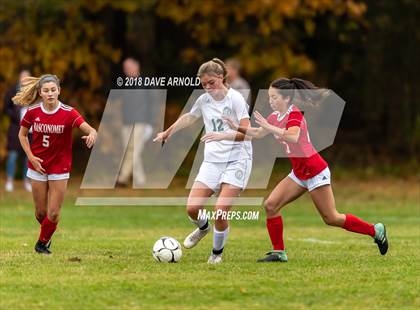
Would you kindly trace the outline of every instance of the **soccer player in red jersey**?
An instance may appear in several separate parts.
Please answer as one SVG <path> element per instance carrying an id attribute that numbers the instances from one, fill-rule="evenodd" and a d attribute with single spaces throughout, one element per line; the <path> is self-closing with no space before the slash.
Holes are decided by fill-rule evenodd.
<path id="1" fill-rule="evenodd" d="M 27 176 L 31 179 L 33 197 L 35 206 L 35 216 L 41 226 L 39 238 L 35 246 L 35 251 L 44 254 L 50 254 L 50 240 L 58 224 L 61 206 L 63 202 L 71 169 L 72 159 L 72 127 L 78 127 L 87 135 L 82 137 L 90 149 L 95 143 L 97 134 L 95 129 L 91 127 L 75 109 L 62 103 L 58 99 L 60 92 L 60 81 L 55 75 L 46 74 L 39 78 L 28 77 L 23 80 L 21 89 L 13 99 L 16 104 L 25 105 L 30 105 L 20 124 L 19 140 L 29 160 Z M 31 126 L 33 131 L 32 144 L 28 140 L 28 133 Z"/>
<path id="2" fill-rule="evenodd" d="M 316 151 L 310 141 L 307 125 L 304 117 L 300 110 L 293 104 L 294 94 L 300 90 L 318 89 L 311 83 L 297 78 L 291 79 L 281 78 L 272 82 L 268 91 L 270 106 L 274 112 L 266 119 L 258 112 L 253 113 L 260 128 L 251 127 L 245 128 L 238 127 L 231 119 L 225 119 L 231 127 L 254 138 L 261 138 L 271 133 L 284 148 L 292 164 L 292 171 L 274 189 L 264 203 L 267 217 L 266 224 L 273 247 L 273 251 L 268 252 L 264 258 L 258 260 L 258 262 L 288 262 L 283 239 L 283 220 L 280 212 L 282 208 L 299 197 L 307 191 L 323 219 L 327 225 L 336 226 L 354 232 L 371 236 L 377 244 L 381 254 L 385 255 L 388 249 L 388 244 L 385 227 L 382 223 L 372 224 L 366 222 L 351 214 L 342 214 L 337 211 L 331 186 L 330 171 L 326 162 Z M 308 92 L 301 91 L 303 99 L 311 100 L 305 96 Z"/>

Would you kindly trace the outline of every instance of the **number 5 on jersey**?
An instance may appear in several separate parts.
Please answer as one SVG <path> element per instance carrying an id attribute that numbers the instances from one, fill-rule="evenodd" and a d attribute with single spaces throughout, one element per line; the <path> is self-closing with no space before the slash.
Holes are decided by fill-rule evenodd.
<path id="1" fill-rule="evenodd" d="M 47 147 L 49 147 L 49 135 L 43 135 L 42 144 L 42 146 Z"/>

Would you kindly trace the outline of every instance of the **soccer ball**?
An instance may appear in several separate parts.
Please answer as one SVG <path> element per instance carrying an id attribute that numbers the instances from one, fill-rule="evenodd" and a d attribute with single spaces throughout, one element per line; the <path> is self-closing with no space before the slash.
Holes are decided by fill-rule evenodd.
<path id="1" fill-rule="evenodd" d="M 171 237 L 163 237 L 156 241 L 153 247 L 152 253 L 155 260 L 159 262 L 177 262 L 181 259 L 182 253 L 181 246 L 177 240 Z"/>

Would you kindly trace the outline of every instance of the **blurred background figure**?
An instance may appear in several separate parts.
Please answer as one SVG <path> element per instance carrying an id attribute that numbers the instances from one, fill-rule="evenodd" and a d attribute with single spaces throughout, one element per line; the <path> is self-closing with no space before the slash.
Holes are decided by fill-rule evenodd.
<path id="1" fill-rule="evenodd" d="M 131 57 L 127 57 L 123 62 L 123 73 L 128 77 L 139 77 L 140 75 L 141 69 L 141 65 L 139 61 Z"/>
<path id="2" fill-rule="evenodd" d="M 27 166 L 27 158 L 20 144 L 18 137 L 20 122 L 26 112 L 27 108 L 13 103 L 12 99 L 16 94 L 20 88 L 20 84 L 24 78 L 30 76 L 30 72 L 27 70 L 21 70 L 19 76 L 19 81 L 6 92 L 4 99 L 4 106 L 5 114 L 9 117 L 10 121 L 7 137 L 7 148 L 8 154 L 6 162 L 6 174 L 7 178 L 5 188 L 6 191 L 11 192 L 14 190 L 14 182 L 18 158 L 21 157 L 22 161 L 22 174 L 24 181 L 24 186 L 27 191 L 31 192 L 32 190 L 29 180 L 26 176 Z"/>
<path id="3" fill-rule="evenodd" d="M 130 96 L 123 98 L 122 115 L 122 140 L 124 145 L 128 144 L 124 158 L 121 167 L 119 176 L 116 184 L 123 187 L 128 186 L 131 176 L 133 176 L 133 184 L 136 186 L 141 186 L 147 181 L 141 156 L 146 142 L 150 139 L 153 131 L 153 119 L 150 105 L 153 104 L 147 100 L 146 96 L 133 100 Z M 139 77 L 141 72 L 141 65 L 139 61 L 133 58 L 129 57 L 123 61 L 123 72 L 126 77 Z M 135 86 L 133 88 L 139 88 Z"/>
<path id="4" fill-rule="evenodd" d="M 240 72 L 241 68 L 241 64 L 239 60 L 234 58 L 230 58 L 225 61 L 225 62 L 228 75 L 227 77 L 229 85 L 234 89 L 240 92 L 243 96 L 248 104 L 250 104 L 251 98 L 251 89 L 249 83 L 241 76 Z"/>

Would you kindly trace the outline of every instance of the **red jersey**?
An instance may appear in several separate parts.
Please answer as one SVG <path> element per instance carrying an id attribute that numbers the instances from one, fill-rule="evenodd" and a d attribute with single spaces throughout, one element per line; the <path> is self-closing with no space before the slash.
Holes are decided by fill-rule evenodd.
<path id="1" fill-rule="evenodd" d="M 300 127 L 300 134 L 297 143 L 287 142 L 275 136 L 279 143 L 283 145 L 290 161 L 291 161 L 293 172 L 300 180 L 306 180 L 315 176 L 325 169 L 328 165 L 324 159 L 318 154 L 311 143 L 305 118 L 299 109 L 293 105 L 291 105 L 286 112 L 287 113 L 282 114 L 276 111 L 268 116 L 267 121 L 278 128 L 287 129 L 294 126 Z"/>
<path id="2" fill-rule="evenodd" d="M 49 111 L 44 108 L 42 102 L 40 102 L 29 107 L 26 113 L 22 119 L 20 125 L 29 129 L 32 127 L 32 137 L 31 150 L 34 156 L 41 158 L 44 161 L 40 164 L 45 169 L 47 174 L 55 174 L 70 173 L 72 162 L 72 128 L 76 126 L 79 127 L 84 121 L 83 117 L 73 108 L 59 102 L 58 107 L 53 111 Z M 27 167 L 34 169 L 30 161 Z"/>

